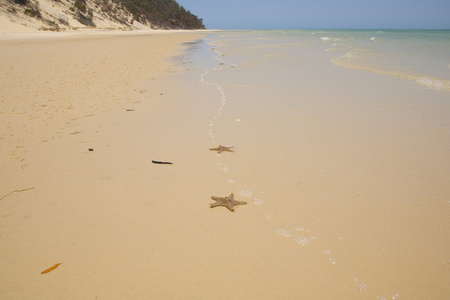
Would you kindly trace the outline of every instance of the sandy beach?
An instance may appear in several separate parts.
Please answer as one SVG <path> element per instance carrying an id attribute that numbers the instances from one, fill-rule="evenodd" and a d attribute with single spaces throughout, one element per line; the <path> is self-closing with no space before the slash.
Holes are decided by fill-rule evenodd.
<path id="1" fill-rule="evenodd" d="M 196 210 L 184 199 L 186 192 L 179 185 L 190 185 L 190 180 L 173 183 L 173 173 L 178 168 L 154 168 L 151 159 L 174 160 L 188 150 L 187 137 L 183 137 L 183 103 L 187 100 L 170 97 L 172 86 L 156 86 L 148 90 L 148 83 L 164 74 L 174 72 L 173 63 L 167 60 L 181 49 L 180 44 L 202 36 L 197 33 L 109 33 L 100 33 L 63 36 L 13 37 L 1 41 L 1 181 L 1 260 L 2 268 L 0 293 L 2 299 L 111 298 L 137 298 L 160 294 L 168 287 L 157 283 L 169 276 L 182 276 L 175 270 L 178 262 L 164 259 L 168 252 L 179 250 L 178 242 L 193 238 L 182 234 L 187 227 L 186 220 L 177 216 L 177 210 L 188 212 Z M 56 271 L 63 271 L 73 258 L 73 272 L 68 273 L 70 278 L 55 277 L 52 284 L 39 272 L 57 263 L 63 263 Z M 190 173 L 189 167 L 177 167 L 183 170 L 183 178 Z M 186 261 L 181 252 L 176 259 Z M 153 281 L 157 284 L 149 289 L 148 284 Z"/>
<path id="2" fill-rule="evenodd" d="M 273 79 L 247 75 L 272 70 L 275 77 L 283 72 L 269 60 L 259 65 L 256 58 L 237 65 L 228 62 L 240 60 L 237 52 L 214 46 L 225 52 L 212 52 L 207 73 L 196 60 L 194 49 L 207 32 L 98 33 L 89 34 L 8 36 L 0 40 L 0 266 L 0 299 L 405 299 L 445 299 L 449 294 L 449 199 L 448 111 L 445 93 L 428 89 L 395 79 L 343 70 L 317 63 L 308 70 L 309 79 L 282 83 L 283 95 L 269 84 Z M 233 212 L 224 207 L 210 208 L 211 196 L 225 197 L 232 193 L 238 201 L 247 201 Z M 361 97 L 350 97 L 339 79 L 344 77 L 351 82 L 362 82 Z M 234 152 L 217 153 L 208 149 L 220 145 L 234 146 Z M 301 99 L 296 105 L 276 101 L 281 98 Z M 321 89 L 322 81 L 314 81 L 314 76 L 330 83 L 329 90 Z M 374 102 L 373 91 L 379 92 L 382 102 Z M 59 266 L 46 274 L 40 273 L 60 262 Z M 189 41 L 192 56 L 183 51 Z M 244 53 L 264 48 L 242 48 Z M 416 95 L 431 101 L 422 104 Z M 397 93 L 393 86 L 410 92 Z M 151 161 L 162 161 L 174 164 L 155 164 Z M 281 56 L 263 54 L 262 58 Z"/>

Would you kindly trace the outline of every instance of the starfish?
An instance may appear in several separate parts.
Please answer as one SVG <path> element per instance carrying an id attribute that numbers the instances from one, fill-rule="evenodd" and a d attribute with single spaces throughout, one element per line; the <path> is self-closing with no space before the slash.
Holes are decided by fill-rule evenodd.
<path id="1" fill-rule="evenodd" d="M 236 205 L 244 205 L 248 203 L 246 202 L 238 201 L 234 200 L 234 194 L 232 193 L 227 197 L 219 197 L 211 196 L 211 198 L 217 202 L 210 204 L 211 207 L 224 206 L 228 208 L 229 210 L 233 212 L 234 210 L 233 206 Z"/>
<path id="2" fill-rule="evenodd" d="M 233 146 L 225 146 L 219 145 L 218 147 L 214 148 L 210 148 L 210 150 L 218 151 L 219 154 L 225 151 L 230 152 L 235 152 L 230 148 L 233 148 Z"/>

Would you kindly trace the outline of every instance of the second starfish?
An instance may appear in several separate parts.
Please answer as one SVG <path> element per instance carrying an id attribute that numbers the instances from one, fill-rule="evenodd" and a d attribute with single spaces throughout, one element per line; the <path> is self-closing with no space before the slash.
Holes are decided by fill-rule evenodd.
<path id="1" fill-rule="evenodd" d="M 210 204 L 211 207 L 224 206 L 228 208 L 229 210 L 233 212 L 234 210 L 234 205 L 243 205 L 247 204 L 247 202 L 239 201 L 234 200 L 234 195 L 232 192 L 230 195 L 225 197 L 221 197 L 211 196 L 211 198 L 217 202 Z"/>
<path id="2" fill-rule="evenodd" d="M 219 154 L 225 151 L 230 152 L 235 152 L 230 148 L 233 148 L 233 146 L 227 146 L 219 145 L 218 147 L 214 148 L 210 148 L 210 150 L 217 151 L 218 151 Z"/>

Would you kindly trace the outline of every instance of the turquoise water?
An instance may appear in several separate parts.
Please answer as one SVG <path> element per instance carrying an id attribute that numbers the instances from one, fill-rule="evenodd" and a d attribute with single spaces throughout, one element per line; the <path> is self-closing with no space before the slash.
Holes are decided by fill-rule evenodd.
<path id="1" fill-rule="evenodd" d="M 238 66 L 245 62 L 253 62 L 257 59 L 265 59 L 265 64 L 271 59 L 283 59 L 288 60 L 290 65 L 298 66 L 299 63 L 313 63 L 315 59 L 320 63 L 325 63 L 319 59 L 325 59 L 325 61 L 342 67 L 356 69 L 388 76 L 392 76 L 408 80 L 420 85 L 435 89 L 450 91 L 450 31 L 446 30 L 436 31 L 428 31 L 414 30 L 410 31 L 362 30 L 285 30 L 283 31 L 246 31 L 222 32 L 208 37 L 207 41 L 220 50 L 221 54 L 227 56 L 226 62 Z M 280 67 L 286 67 L 281 60 Z"/>

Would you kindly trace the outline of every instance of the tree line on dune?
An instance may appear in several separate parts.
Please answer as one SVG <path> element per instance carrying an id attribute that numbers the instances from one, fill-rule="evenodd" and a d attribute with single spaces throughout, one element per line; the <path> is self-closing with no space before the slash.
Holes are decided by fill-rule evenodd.
<path id="1" fill-rule="evenodd" d="M 95 27 L 94 12 L 96 9 L 99 14 L 105 14 L 114 20 L 127 26 L 135 20 L 154 28 L 175 29 L 204 29 L 203 20 L 190 12 L 180 5 L 174 0 L 68 0 L 70 7 L 69 14 L 73 14 L 78 21 L 86 26 Z M 63 24 L 68 25 L 66 20 L 47 20 L 42 16 L 38 0 L 7 0 L 8 2 L 17 4 L 25 8 L 24 13 L 29 16 L 35 18 L 39 18 L 53 26 L 51 30 L 59 30 L 58 24 Z M 132 15 L 133 20 L 127 19 L 125 12 Z M 56 2 L 66 3 L 68 1 L 52 0 Z M 17 12 L 13 7 L 12 11 Z"/>
<path id="2" fill-rule="evenodd" d="M 142 22 L 146 20 L 152 24 L 156 24 L 161 27 L 166 28 L 193 29 L 204 29 L 203 20 L 199 18 L 173 0 L 112 0 L 124 6 L 133 16 L 136 20 Z"/>

